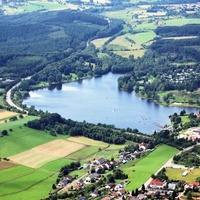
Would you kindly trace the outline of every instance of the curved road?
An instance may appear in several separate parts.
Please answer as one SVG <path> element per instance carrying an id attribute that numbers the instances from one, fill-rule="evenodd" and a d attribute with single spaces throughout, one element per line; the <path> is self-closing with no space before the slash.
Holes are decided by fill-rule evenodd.
<path id="1" fill-rule="evenodd" d="M 28 77 L 23 79 L 22 80 L 11 88 L 6 94 L 6 100 L 9 105 L 16 108 L 21 111 L 28 113 L 28 111 L 23 109 L 24 108 L 22 108 L 18 106 L 12 101 L 11 97 L 11 93 L 14 88 L 18 87 L 23 80 L 27 80 L 31 78 L 32 77 Z"/>

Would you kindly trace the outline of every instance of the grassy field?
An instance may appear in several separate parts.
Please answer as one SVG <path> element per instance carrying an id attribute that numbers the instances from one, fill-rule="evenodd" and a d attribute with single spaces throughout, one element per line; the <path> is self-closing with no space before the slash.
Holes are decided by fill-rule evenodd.
<path id="1" fill-rule="evenodd" d="M 43 131 L 36 130 L 23 126 L 24 123 L 27 123 L 27 121 L 35 119 L 35 117 L 28 116 L 28 117 L 12 122 L 5 123 L 0 125 L 0 129 L 3 130 L 8 130 L 8 135 L 0 138 L 0 156 L 2 157 L 6 157 L 14 155 L 18 153 L 20 153 L 34 147 L 50 141 L 55 140 L 55 137 L 54 137 Z M 12 131 L 10 131 L 9 132 L 10 128 L 12 128 Z"/>
<path id="2" fill-rule="evenodd" d="M 166 174 L 170 180 L 182 180 L 186 181 L 190 183 L 190 182 L 194 182 L 195 181 L 198 176 L 199 178 L 200 173 L 200 169 L 198 168 L 199 169 L 195 169 L 189 172 L 187 176 L 183 177 L 182 175 L 185 170 L 181 169 L 167 168 L 166 169 Z"/>
<path id="3" fill-rule="evenodd" d="M 57 177 L 52 174 L 48 172 L 44 171 L 30 169 L 23 166 L 17 166 L 15 167 L 3 170 L 0 171 L 0 174 L 4 175 L 0 177 L 7 177 L 5 178 L 7 179 L 4 178 L 4 182 L 0 184 L 0 200 L 8 200 L 12 199 L 19 200 L 31 199 L 35 200 L 36 199 L 40 199 L 48 195 L 48 193 L 50 190 L 53 182 L 54 182 L 56 178 Z"/>
<path id="4" fill-rule="evenodd" d="M 42 169 L 52 172 L 58 172 L 62 166 L 69 164 L 73 161 L 74 160 L 72 160 L 65 158 L 61 158 L 54 160 L 47 163 L 41 166 L 40 169 Z"/>
<path id="5" fill-rule="evenodd" d="M 163 163 L 164 164 L 179 151 L 171 147 L 166 145 L 161 145 L 163 146 L 159 146 L 156 150 L 151 153 L 145 158 L 140 161 L 134 166 L 130 166 L 130 163 L 128 163 L 122 166 L 123 171 L 128 174 L 130 182 L 126 187 L 127 190 L 130 190 L 138 188 L 146 181 L 150 178 L 149 177 L 162 167 Z"/>

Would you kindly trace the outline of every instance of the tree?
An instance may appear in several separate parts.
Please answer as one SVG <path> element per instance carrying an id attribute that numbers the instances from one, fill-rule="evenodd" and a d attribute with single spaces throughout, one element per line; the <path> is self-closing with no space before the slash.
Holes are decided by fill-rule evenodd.
<path id="1" fill-rule="evenodd" d="M 63 74 L 59 73 L 56 75 L 56 79 L 57 83 L 61 83 L 62 81 L 62 75 Z"/>
<path id="2" fill-rule="evenodd" d="M 187 200 L 192 200 L 192 192 L 190 190 L 187 194 Z"/>
<path id="3" fill-rule="evenodd" d="M 8 131 L 7 130 L 3 130 L 2 133 L 3 136 L 8 135 Z"/>
<path id="4" fill-rule="evenodd" d="M 56 185 L 54 183 L 52 186 L 52 189 L 56 189 Z"/>
<path id="5" fill-rule="evenodd" d="M 142 188 L 141 188 L 144 193 L 145 191 L 145 186 L 146 185 L 142 184 Z"/>

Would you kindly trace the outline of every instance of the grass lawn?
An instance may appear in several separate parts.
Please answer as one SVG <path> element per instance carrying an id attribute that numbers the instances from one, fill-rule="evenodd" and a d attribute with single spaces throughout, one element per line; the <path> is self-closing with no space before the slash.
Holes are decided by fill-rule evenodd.
<path id="1" fill-rule="evenodd" d="M 174 179 L 172 180 L 183 180 L 189 182 L 193 182 L 195 181 L 198 176 L 199 178 L 200 173 L 200 169 L 199 168 L 197 169 L 192 170 L 194 171 L 189 172 L 187 176 L 183 177 L 182 175 L 185 170 L 181 169 L 167 168 L 166 169 L 166 174 L 169 178 L 170 180 Z"/>
<path id="2" fill-rule="evenodd" d="M 158 170 L 172 157 L 179 151 L 176 149 L 166 145 L 164 145 L 157 147 L 156 150 L 151 153 L 146 157 L 138 162 L 135 166 L 129 166 L 131 165 L 126 166 L 126 164 L 122 166 L 122 170 L 127 174 L 128 174 L 130 182 L 126 187 L 126 189 L 130 191 L 133 189 L 139 188 L 142 184 L 150 178 L 152 174 L 153 174 Z"/>
<path id="3" fill-rule="evenodd" d="M 35 117 L 29 116 L 27 117 L 13 122 L 3 123 L 5 124 L 0 124 L 0 129 L 3 130 L 8 130 L 8 135 L 0 138 L 0 156 L 3 157 L 7 157 L 24 151 L 41 144 L 51 141 L 55 139 L 56 138 L 43 131 L 36 130 L 23 126 L 27 121 L 35 119 Z M 10 127 L 14 131 L 9 131 Z"/>

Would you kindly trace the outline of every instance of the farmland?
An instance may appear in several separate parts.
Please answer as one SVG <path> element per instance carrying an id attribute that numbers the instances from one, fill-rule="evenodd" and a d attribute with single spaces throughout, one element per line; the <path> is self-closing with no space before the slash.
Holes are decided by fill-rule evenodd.
<path id="1" fill-rule="evenodd" d="M 65 140 L 61 139 L 56 139 L 56 140 L 40 145 L 31 149 L 15 155 L 10 157 L 9 158 L 14 161 L 23 165 L 28 166 L 34 168 L 36 168 L 52 160 L 58 159 L 59 158 L 64 157 L 80 149 L 84 148 L 84 145 L 77 143 L 69 142 Z"/>
<path id="2" fill-rule="evenodd" d="M 161 145 L 163 146 L 160 146 L 148 156 L 141 160 L 133 166 L 130 166 L 130 163 L 124 165 L 123 167 L 123 171 L 129 175 L 129 179 L 132 181 L 127 185 L 126 189 L 129 190 L 133 189 L 138 188 L 146 181 L 150 178 L 149 177 L 162 167 L 166 162 L 178 152 L 177 150 L 171 147 L 166 145 Z M 167 155 L 166 153 L 167 151 Z"/>

